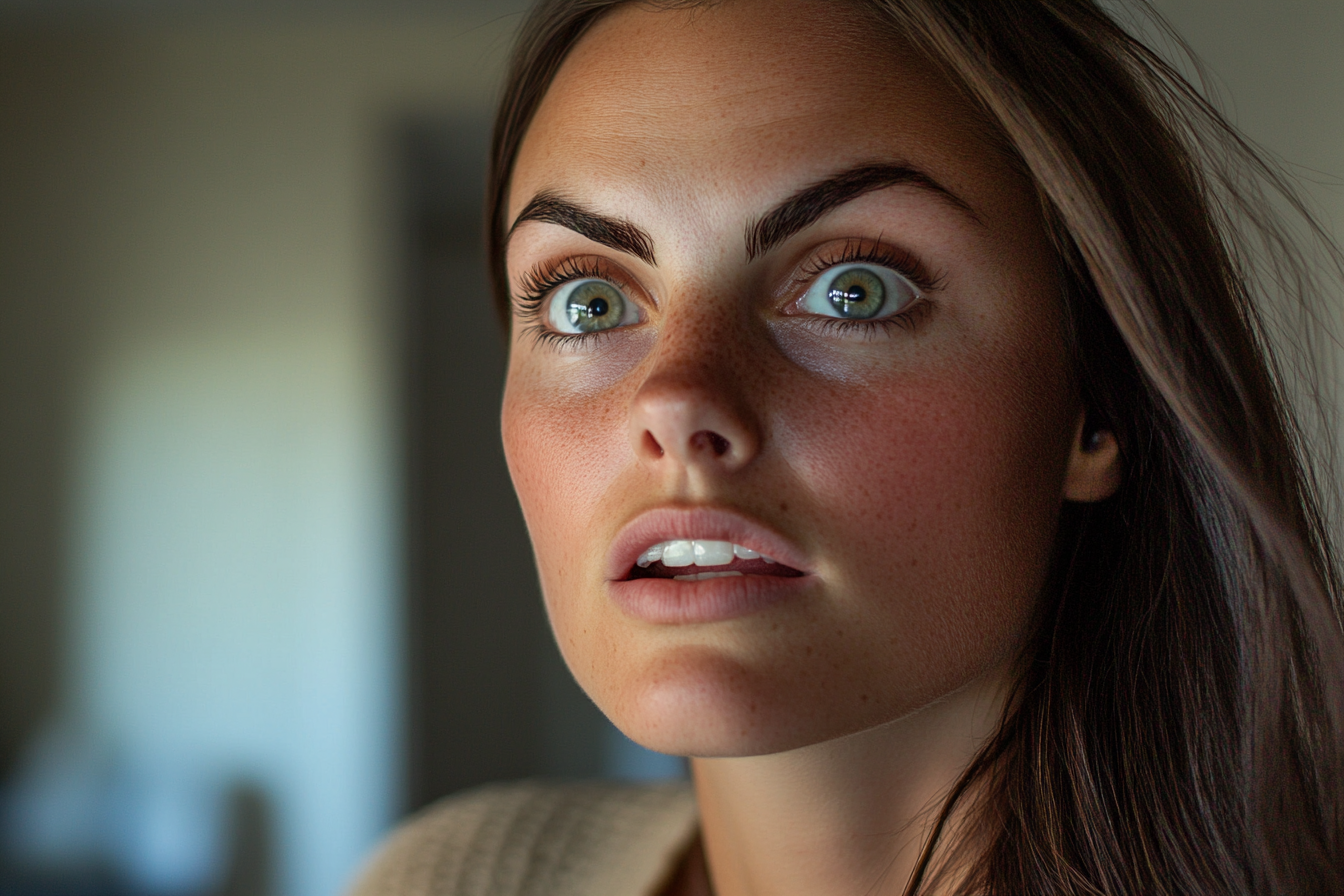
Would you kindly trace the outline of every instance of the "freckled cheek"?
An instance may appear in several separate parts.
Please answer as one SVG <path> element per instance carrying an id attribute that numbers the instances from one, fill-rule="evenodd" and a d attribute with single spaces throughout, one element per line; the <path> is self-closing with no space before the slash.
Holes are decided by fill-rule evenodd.
<path id="1" fill-rule="evenodd" d="M 906 380 L 872 385 L 857 402 L 854 395 L 821 397 L 793 410 L 781 426 L 790 441 L 794 467 L 807 486 L 823 555 L 834 561 L 836 575 L 851 584 L 937 600 L 959 600 L 989 590 L 1019 595 L 1038 586 L 1054 535 L 1067 443 L 1061 441 L 1059 414 L 968 378 L 965 386 L 952 379 Z"/>
<path id="2" fill-rule="evenodd" d="M 506 391 L 502 414 L 502 434 L 509 468 L 538 558 L 546 591 L 550 595 L 602 559 L 591 557 L 591 535 L 601 503 L 622 466 L 621 458 L 630 454 L 618 403 L 595 396 L 579 400 L 541 390 L 511 385 Z"/>

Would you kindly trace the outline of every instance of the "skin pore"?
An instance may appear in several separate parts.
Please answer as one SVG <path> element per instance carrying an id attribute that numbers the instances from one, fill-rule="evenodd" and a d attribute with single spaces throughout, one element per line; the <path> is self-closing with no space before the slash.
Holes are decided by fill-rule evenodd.
<path id="1" fill-rule="evenodd" d="M 1106 498 L 1119 482 L 1118 450 L 1108 434 L 1089 439 L 1069 364 L 1053 256 L 1032 186 L 1000 155 L 969 105 L 914 52 L 834 0 L 733 0 L 701 9 L 662 12 L 632 4 L 604 16 L 566 58 L 522 143 L 510 185 L 508 267 L 515 305 L 502 426 L 506 454 L 536 551 L 548 611 L 565 659 L 589 695 L 630 737 L 656 750 L 691 756 L 710 878 L 718 896 L 899 894 L 916 859 L 932 810 L 997 722 L 1045 580 L 1062 502 Z M 655 544 L 695 538 L 735 543 L 779 562 L 733 565 L 747 574 L 696 581 L 639 577 L 637 558 Z M 874 317 L 837 318 L 836 274 L 860 269 L 858 296 L 889 296 Z M 586 312 L 618 325 L 585 335 L 561 332 Z M 563 307 L 587 281 L 606 283 L 568 319 Z M 703 866 L 689 862 L 673 889 L 705 889 Z"/>

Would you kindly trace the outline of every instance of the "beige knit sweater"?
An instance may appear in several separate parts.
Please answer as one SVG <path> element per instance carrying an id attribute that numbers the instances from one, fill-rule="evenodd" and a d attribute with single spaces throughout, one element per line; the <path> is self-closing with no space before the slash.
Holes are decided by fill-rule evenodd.
<path id="1" fill-rule="evenodd" d="M 370 863 L 349 896 L 656 896 L 667 884 L 697 832 L 698 818 L 690 788 L 684 784 L 647 786 L 600 783 L 558 784 L 529 781 L 489 786 L 441 801 L 418 814 L 394 832 Z"/>

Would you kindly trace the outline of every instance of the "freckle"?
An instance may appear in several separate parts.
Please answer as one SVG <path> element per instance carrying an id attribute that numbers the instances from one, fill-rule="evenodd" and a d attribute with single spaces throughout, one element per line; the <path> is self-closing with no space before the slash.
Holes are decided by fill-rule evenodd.
<path id="1" fill-rule="evenodd" d="M 869 699 L 868 695 L 866 694 L 861 694 L 860 697 L 861 702 L 862 702 L 866 703 Z"/>
<path id="2" fill-rule="evenodd" d="M 788 504 L 785 502 L 781 502 L 780 507 L 780 512 L 785 514 L 788 510 Z"/>
<path id="3" fill-rule="evenodd" d="M 805 649 L 805 655 L 810 656 L 812 655 L 814 651 L 813 647 L 809 645 Z"/>

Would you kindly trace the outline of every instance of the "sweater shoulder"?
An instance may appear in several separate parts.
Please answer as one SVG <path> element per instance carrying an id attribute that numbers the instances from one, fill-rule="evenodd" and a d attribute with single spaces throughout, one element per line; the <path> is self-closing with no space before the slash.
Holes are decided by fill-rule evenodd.
<path id="1" fill-rule="evenodd" d="M 638 785 L 603 782 L 559 783 L 527 781 L 482 787 L 438 802 L 418 813 L 394 831 L 374 857 L 349 896 L 553 896 L 600 894 L 604 896 L 652 896 L 665 884 L 696 833 L 698 819 L 690 788 L 684 784 Z"/>

